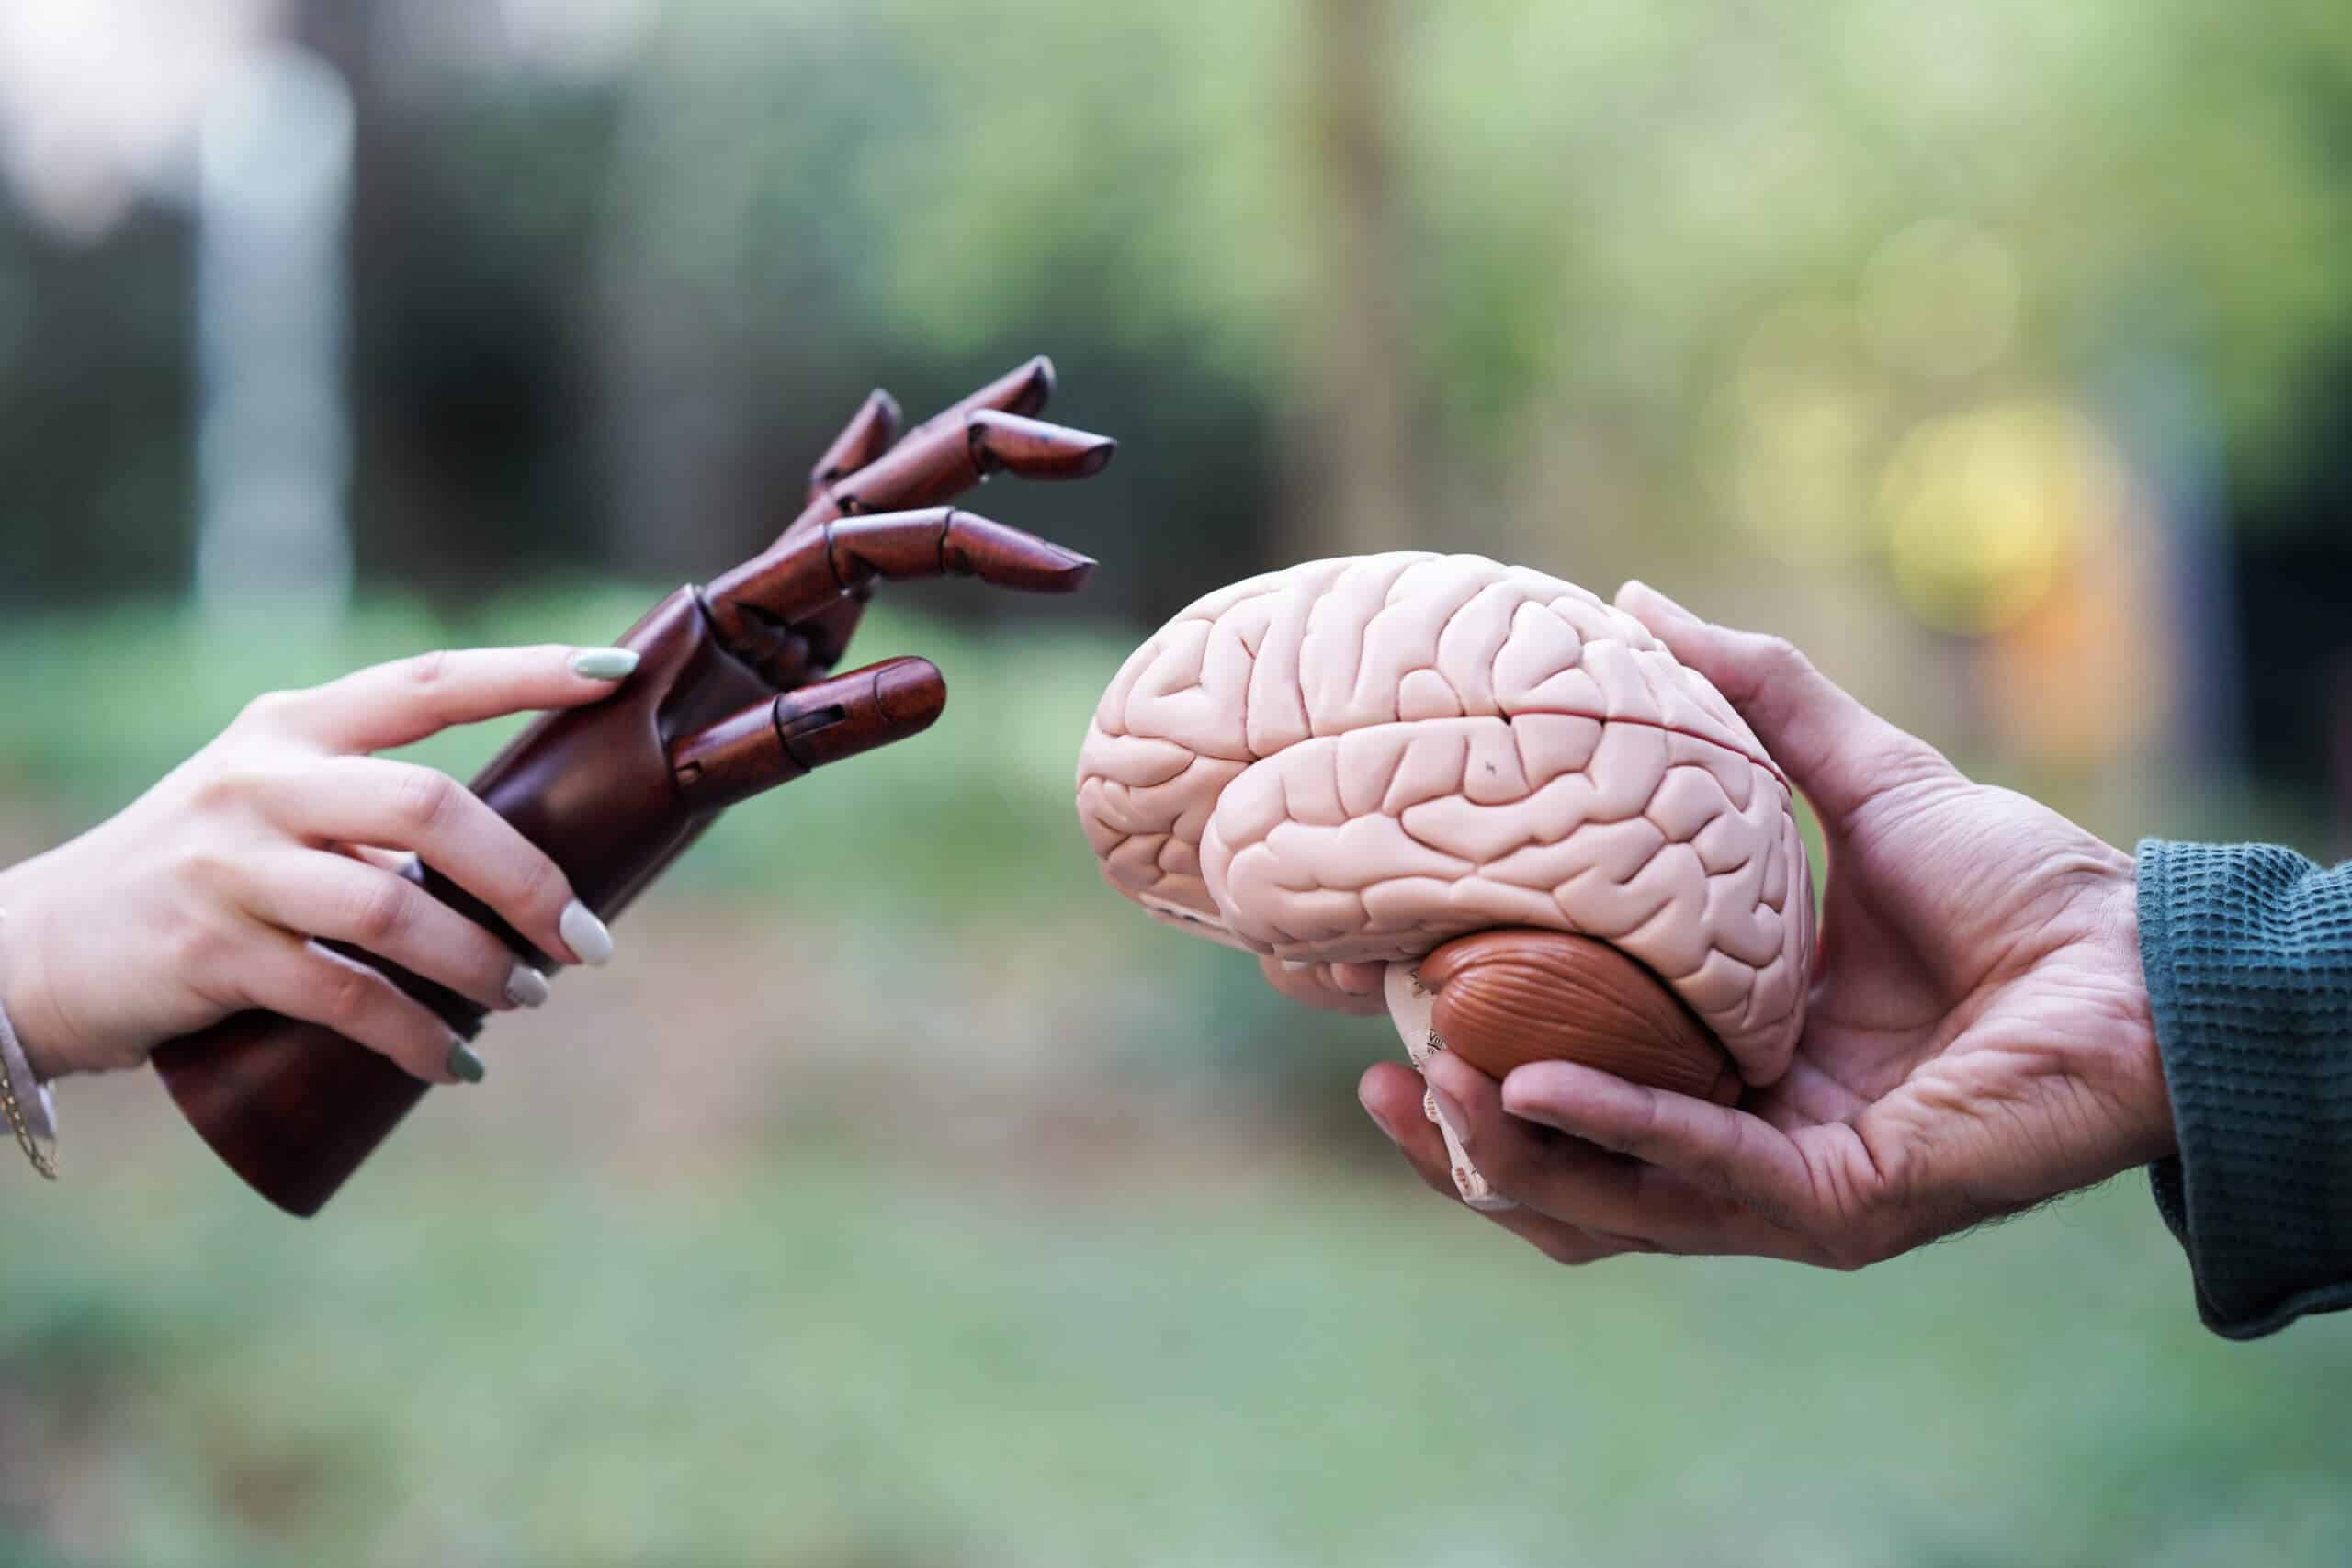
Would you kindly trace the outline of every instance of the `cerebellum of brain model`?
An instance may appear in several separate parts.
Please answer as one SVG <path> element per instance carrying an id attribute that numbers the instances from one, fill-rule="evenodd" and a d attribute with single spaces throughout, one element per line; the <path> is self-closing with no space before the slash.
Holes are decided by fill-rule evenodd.
<path id="1" fill-rule="evenodd" d="M 1159 919 L 1262 956 L 1289 994 L 1363 1011 L 1385 1002 L 1416 1063 L 1448 1044 L 1491 1074 L 1544 1055 L 1581 1061 L 1665 1088 L 1722 1099 L 1784 1071 L 1801 1030 L 1814 942 L 1811 885 L 1786 781 L 1727 701 L 1633 618 L 1562 579 L 1476 557 L 1403 552 L 1310 562 L 1241 581 L 1202 598 L 1174 617 L 1125 660 L 1099 704 L 1077 767 L 1078 814 L 1109 883 Z M 1465 1199 L 1501 1207 L 1460 1148 L 1451 1150 Z"/>

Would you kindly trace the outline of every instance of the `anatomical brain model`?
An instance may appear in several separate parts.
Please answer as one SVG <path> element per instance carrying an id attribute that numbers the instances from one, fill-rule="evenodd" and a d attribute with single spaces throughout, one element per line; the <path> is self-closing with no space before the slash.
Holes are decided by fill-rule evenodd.
<path id="1" fill-rule="evenodd" d="M 1159 919 L 1263 956 L 1271 978 L 1290 994 L 1353 1011 L 1389 1010 L 1416 1065 L 1444 1047 L 1494 1074 L 1539 1056 L 1578 1060 L 1659 1086 L 1724 1100 L 1785 1069 L 1801 1029 L 1814 941 L 1810 878 L 1784 778 L 1723 696 L 1630 616 L 1561 579 L 1477 557 L 1404 552 L 1310 562 L 1227 586 L 1183 610 L 1128 659 L 1102 697 L 1078 762 L 1078 811 L 1108 880 Z M 1478 1206 L 1505 1206 L 1454 1145 L 1456 1185 Z"/>

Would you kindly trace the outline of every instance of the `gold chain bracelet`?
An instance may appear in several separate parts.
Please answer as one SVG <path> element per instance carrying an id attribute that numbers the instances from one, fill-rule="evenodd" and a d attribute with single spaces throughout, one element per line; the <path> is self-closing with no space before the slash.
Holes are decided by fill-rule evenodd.
<path id="1" fill-rule="evenodd" d="M 29 1078 L 33 1071 L 4 1010 L 0 1012 L 0 1107 L 18 1145 L 33 1167 L 46 1180 L 58 1180 L 58 1168 L 53 1153 L 43 1149 L 31 1128 L 25 1107 L 20 1103 L 16 1089 L 16 1066 L 22 1063 Z M 5 922 L 6 911 L 0 909 L 0 924 Z M 5 963 L 6 952 L 0 952 L 0 963 Z"/>
<path id="2" fill-rule="evenodd" d="M 45 1179 L 53 1181 L 58 1180 L 58 1168 L 53 1156 L 42 1150 L 31 1132 L 14 1089 L 13 1078 L 5 1063 L 0 1063 L 0 1112 L 4 1112 L 17 1143 L 35 1169 Z"/>

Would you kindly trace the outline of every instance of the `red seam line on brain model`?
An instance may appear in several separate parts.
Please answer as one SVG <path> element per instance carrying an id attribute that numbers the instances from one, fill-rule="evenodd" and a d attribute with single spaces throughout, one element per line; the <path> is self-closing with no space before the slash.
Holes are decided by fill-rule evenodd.
<path id="1" fill-rule="evenodd" d="M 1614 724 L 1638 726 L 1681 737 L 1728 752 L 1764 769 L 1779 783 L 1792 801 L 1797 795 L 1785 774 L 1770 760 L 1709 737 L 1701 735 L 1658 721 L 1634 717 L 1619 717 L 1553 708 L 1516 708 L 1498 715 L 1507 723 L 1521 716 L 1560 716 L 1585 719 L 1605 727 Z"/>

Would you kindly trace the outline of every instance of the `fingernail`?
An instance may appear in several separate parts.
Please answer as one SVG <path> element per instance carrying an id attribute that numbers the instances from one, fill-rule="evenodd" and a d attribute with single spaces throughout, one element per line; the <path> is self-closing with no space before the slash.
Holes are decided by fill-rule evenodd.
<path id="1" fill-rule="evenodd" d="M 1467 1148 L 1470 1143 L 1467 1120 L 1459 1105 L 1441 1089 L 1431 1087 L 1429 1091 L 1429 1098 L 1436 1111 L 1439 1121 L 1461 1146 Z"/>
<path id="2" fill-rule="evenodd" d="M 614 952 L 614 942 L 605 925 L 581 902 L 574 900 L 566 907 L 559 920 L 559 935 L 582 964 L 599 967 L 608 961 Z"/>
<path id="3" fill-rule="evenodd" d="M 1314 966 L 1311 961 L 1286 958 L 1279 960 L 1282 968 L 1288 973 L 1303 973 L 1310 971 Z"/>
<path id="4" fill-rule="evenodd" d="M 527 964 L 516 964 L 511 971 L 504 988 L 505 998 L 513 1005 L 527 1008 L 538 1008 L 549 998 L 550 989 L 547 976 Z"/>
<path id="5" fill-rule="evenodd" d="M 453 1077 L 465 1083 L 480 1083 L 486 1075 L 486 1064 L 466 1043 L 459 1041 L 452 1043 L 447 1057 L 447 1069 Z"/>
<path id="6" fill-rule="evenodd" d="M 583 677 L 609 681 L 619 681 L 633 673 L 641 658 L 637 651 L 618 647 L 581 651 L 573 657 L 571 666 L 574 672 Z"/>

